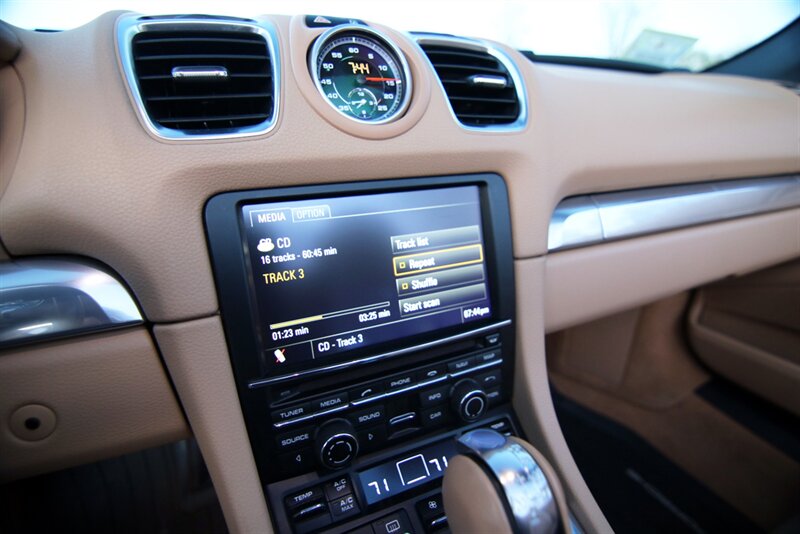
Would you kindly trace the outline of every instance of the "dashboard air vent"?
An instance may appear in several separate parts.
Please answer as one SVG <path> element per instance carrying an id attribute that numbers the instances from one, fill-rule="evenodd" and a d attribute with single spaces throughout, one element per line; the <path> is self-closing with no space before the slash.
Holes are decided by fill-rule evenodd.
<path id="1" fill-rule="evenodd" d="M 476 47 L 456 46 L 427 39 L 420 39 L 420 46 L 429 58 L 441 81 L 455 115 L 462 124 L 473 127 L 484 127 L 498 125 L 510 125 L 516 123 L 521 117 L 522 112 L 519 95 L 512 76 L 505 64 L 494 54 Z"/>
<path id="2" fill-rule="evenodd" d="M 130 58 L 141 104 L 157 132 L 164 137 L 199 137 L 223 133 L 252 132 L 272 121 L 275 108 L 275 85 L 271 51 L 267 39 L 252 26 L 216 25 L 195 24 L 188 25 L 172 24 L 163 28 L 157 26 L 133 35 L 130 44 Z"/>

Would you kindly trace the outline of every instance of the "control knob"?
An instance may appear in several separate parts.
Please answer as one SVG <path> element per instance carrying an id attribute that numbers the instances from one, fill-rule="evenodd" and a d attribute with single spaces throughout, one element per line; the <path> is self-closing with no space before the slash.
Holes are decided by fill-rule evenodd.
<path id="1" fill-rule="evenodd" d="M 355 430 L 350 422 L 344 419 L 334 419 L 324 423 L 318 430 L 315 439 L 317 457 L 322 465 L 331 469 L 337 469 L 349 465 L 358 453 L 359 445 Z"/>
<path id="2" fill-rule="evenodd" d="M 477 382 L 472 379 L 463 379 L 455 384 L 452 389 L 450 394 L 451 400 L 451 406 L 461 419 L 467 422 L 472 422 L 483 416 L 486 411 L 488 404 L 488 400 L 486 394 Z"/>

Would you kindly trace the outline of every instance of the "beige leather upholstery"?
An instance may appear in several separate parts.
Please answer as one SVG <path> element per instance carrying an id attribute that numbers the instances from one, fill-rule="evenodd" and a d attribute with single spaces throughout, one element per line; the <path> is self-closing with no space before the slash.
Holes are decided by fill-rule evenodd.
<path id="1" fill-rule="evenodd" d="M 143 327 L 118 332 L 0 352 L 0 481 L 6 481 L 127 453 L 189 437 L 189 430 L 149 334 Z M 41 414 L 50 409 L 55 420 L 53 431 L 43 436 L 21 432 L 15 413 L 31 405 L 48 409 L 23 410 L 23 417 L 39 416 L 42 426 L 48 423 Z"/>
<path id="2" fill-rule="evenodd" d="M 800 262 L 795 261 L 745 277 L 723 281 L 705 288 L 699 292 L 690 311 L 688 335 L 696 354 L 708 366 L 720 374 L 797 415 L 800 415 L 800 314 Z"/>

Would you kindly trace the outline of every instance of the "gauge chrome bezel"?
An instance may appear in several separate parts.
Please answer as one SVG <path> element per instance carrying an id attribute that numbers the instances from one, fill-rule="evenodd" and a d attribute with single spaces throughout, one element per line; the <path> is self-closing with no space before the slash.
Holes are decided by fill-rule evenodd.
<path id="1" fill-rule="evenodd" d="M 403 117 L 409 107 L 413 90 L 413 82 L 409 65 L 405 55 L 399 47 L 387 36 L 365 25 L 349 24 L 334 27 L 327 30 L 316 38 L 308 58 L 308 68 L 317 91 L 324 101 L 338 114 L 358 124 L 371 125 L 380 125 L 393 122 Z M 331 41 L 342 33 L 348 32 L 364 34 L 365 37 L 376 40 L 379 45 L 395 56 L 395 60 L 402 71 L 405 85 L 400 105 L 388 116 L 376 121 L 360 119 L 352 115 L 347 114 L 338 109 L 326 95 L 319 78 L 317 70 L 317 64 L 321 50 Z"/>

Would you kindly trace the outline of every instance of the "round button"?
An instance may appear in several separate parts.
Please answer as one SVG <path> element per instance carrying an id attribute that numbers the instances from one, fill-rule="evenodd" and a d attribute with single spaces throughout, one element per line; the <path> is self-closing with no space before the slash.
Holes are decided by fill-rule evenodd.
<path id="1" fill-rule="evenodd" d="M 11 430 L 17 438 L 27 441 L 38 441 L 46 438 L 55 430 L 57 421 L 55 413 L 49 408 L 45 406 L 36 404 L 31 404 L 20 407 L 12 413 L 9 421 Z"/>
<path id="2" fill-rule="evenodd" d="M 469 379 L 464 379 L 455 384 L 451 392 L 451 404 L 453 409 L 461 419 L 467 422 L 475 421 L 485 414 L 488 402 L 486 394 L 475 380 Z"/>
<path id="3" fill-rule="evenodd" d="M 327 463 L 333 466 L 340 466 L 347 463 L 353 458 L 356 448 L 353 437 L 349 435 L 342 435 L 331 439 L 325 447 L 325 451 Z"/>
<path id="4" fill-rule="evenodd" d="M 476 395 L 471 396 L 465 401 L 463 406 L 464 412 L 469 418 L 475 418 L 479 417 L 484 413 L 486 405 L 484 397 Z"/>
<path id="5" fill-rule="evenodd" d="M 359 444 L 351 423 L 344 419 L 334 419 L 325 423 L 319 428 L 315 440 L 319 460 L 322 465 L 331 469 L 344 468 L 356 458 L 359 448 Z"/>

